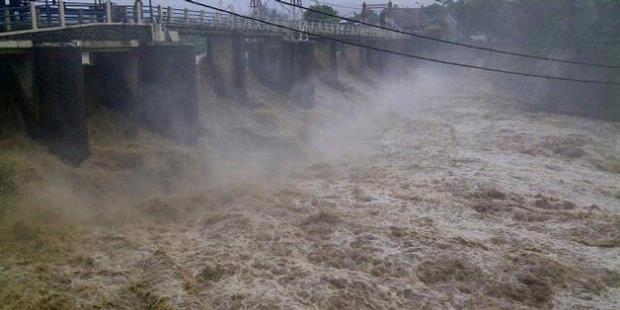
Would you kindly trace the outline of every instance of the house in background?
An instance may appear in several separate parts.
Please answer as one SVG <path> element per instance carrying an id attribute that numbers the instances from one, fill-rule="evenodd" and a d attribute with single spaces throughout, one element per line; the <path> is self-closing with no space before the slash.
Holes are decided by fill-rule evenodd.
<path id="1" fill-rule="evenodd" d="M 401 8 L 396 5 L 392 5 L 390 1 L 380 13 L 381 20 L 381 24 L 390 27 L 406 31 L 418 33 L 446 39 L 456 39 L 457 35 L 457 21 L 450 13 L 448 9 L 443 6 L 435 4 L 428 7 L 414 8 Z"/>

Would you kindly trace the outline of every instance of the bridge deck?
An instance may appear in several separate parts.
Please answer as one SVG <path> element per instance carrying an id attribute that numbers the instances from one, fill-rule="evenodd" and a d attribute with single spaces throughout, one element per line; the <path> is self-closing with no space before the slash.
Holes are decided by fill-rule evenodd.
<path id="1" fill-rule="evenodd" d="M 28 38 L 36 41 L 40 33 L 48 36 L 50 32 L 61 32 L 72 29 L 82 29 L 86 25 L 106 25 L 118 27 L 115 29 L 131 32 L 127 34 L 117 34 L 120 38 L 141 39 L 130 26 L 136 26 L 140 29 L 146 25 L 160 25 L 164 29 L 186 32 L 198 33 L 211 32 L 243 32 L 249 35 L 289 34 L 292 32 L 273 26 L 225 14 L 169 7 L 156 6 L 152 10 L 143 8 L 139 1 L 134 5 L 123 5 L 113 4 L 109 1 L 104 4 L 98 4 L 75 2 L 65 2 L 61 0 L 55 5 L 38 2 L 30 2 L 28 6 L 0 8 L 0 40 L 12 40 Z M 357 24 L 347 24 L 328 22 L 311 22 L 296 20 L 270 20 L 268 21 L 289 27 L 322 35 L 343 36 L 378 37 L 394 37 L 394 35 L 385 31 Z M 76 31 L 83 35 L 87 34 L 83 31 Z M 112 29 L 115 27 L 105 27 L 105 29 Z"/>

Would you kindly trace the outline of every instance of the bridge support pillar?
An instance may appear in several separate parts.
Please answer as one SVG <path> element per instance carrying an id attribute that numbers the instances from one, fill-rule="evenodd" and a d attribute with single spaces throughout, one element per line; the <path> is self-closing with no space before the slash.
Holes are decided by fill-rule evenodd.
<path id="1" fill-rule="evenodd" d="M 406 74 L 408 69 L 412 67 L 414 60 L 410 58 L 408 58 L 401 56 L 389 54 L 384 54 L 383 57 L 385 61 L 385 65 L 386 69 L 395 74 L 398 75 Z M 387 49 L 395 51 L 399 51 L 405 53 L 417 53 L 413 49 L 414 45 L 412 40 L 404 39 L 394 39 L 388 41 L 385 45 Z"/>
<path id="2" fill-rule="evenodd" d="M 368 68 L 379 74 L 383 74 L 386 67 L 387 60 L 389 55 L 379 51 L 373 50 L 366 50 L 364 54 L 366 63 Z M 383 49 L 390 44 L 382 39 L 367 39 L 363 44 L 378 48 Z M 398 48 L 394 50 L 400 51 Z"/>
<path id="3" fill-rule="evenodd" d="M 284 88 L 280 83 L 281 81 L 278 74 L 280 64 L 281 66 L 280 56 L 282 40 L 278 38 L 269 38 L 265 37 L 263 38 L 255 39 L 248 44 L 248 64 L 250 69 L 263 84 L 272 89 L 278 91 L 283 92 Z"/>
<path id="4" fill-rule="evenodd" d="M 90 96 L 95 97 L 94 100 L 103 105 L 116 110 L 124 114 L 134 115 L 139 105 L 139 72 L 140 54 L 135 52 L 109 52 L 95 53 L 93 57 L 94 61 L 94 66 L 85 66 L 87 90 Z"/>
<path id="5" fill-rule="evenodd" d="M 314 42 L 305 41 L 297 42 L 286 42 L 285 40 L 281 57 L 282 64 L 280 67 L 280 77 L 282 83 L 288 91 L 289 97 L 306 108 L 310 108 L 314 105 L 315 91 L 315 77 L 314 73 L 315 61 L 314 53 L 315 46 Z"/>
<path id="6" fill-rule="evenodd" d="M 146 124 L 148 128 L 181 143 L 194 143 L 198 137 L 199 131 L 197 83 L 195 52 L 194 48 L 190 46 L 150 46 L 143 48 L 140 53 L 139 75 L 138 73 L 140 100 L 136 114 L 137 118 Z"/>
<path id="7" fill-rule="evenodd" d="M 317 40 L 315 44 L 314 55 L 317 73 L 321 80 L 325 81 L 332 86 L 340 86 L 338 79 L 338 72 L 339 68 L 338 61 L 338 43 L 325 40 Z"/>
<path id="8" fill-rule="evenodd" d="M 81 52 L 75 48 L 65 48 L 51 47 L 49 48 L 35 48 L 34 57 L 35 61 L 34 70 L 37 100 L 41 118 L 41 138 L 48 146 L 51 153 L 56 154 L 64 160 L 72 164 L 78 164 L 87 159 L 90 154 L 86 120 L 86 110 L 84 88 L 84 82 Z"/>
<path id="9" fill-rule="evenodd" d="M 366 53 L 367 51 L 363 48 L 345 44 L 342 45 L 343 51 L 343 55 L 342 62 L 348 73 L 359 76 L 364 76 L 367 68 Z"/>
<path id="10" fill-rule="evenodd" d="M 212 35 L 207 38 L 207 42 L 206 75 L 213 89 L 217 95 L 238 100 L 243 101 L 247 98 L 246 77 L 245 73 L 246 69 L 246 58 L 243 38 L 240 34 L 233 33 L 233 35 Z"/>
<path id="11" fill-rule="evenodd" d="M 284 41 L 279 38 L 264 38 L 254 44 L 248 50 L 250 67 L 262 83 L 278 92 L 285 94 L 294 101 L 307 108 L 314 106 L 315 86 L 315 73 L 316 69 L 315 56 L 315 43 L 308 41 L 295 42 L 289 41 Z"/>
<path id="12" fill-rule="evenodd" d="M 37 118 L 37 114 L 38 108 L 36 104 L 34 77 L 34 63 L 33 52 L 21 54 L 11 54 L 1 55 L 0 60 L 0 137 L 4 131 L 25 131 L 30 137 L 35 138 L 38 133 L 39 122 Z"/>
<path id="13" fill-rule="evenodd" d="M 317 69 L 322 71 L 329 72 L 333 74 L 336 74 L 338 70 L 337 55 L 338 47 L 336 42 L 332 42 L 327 40 L 318 40 L 315 44 L 314 52 L 315 62 Z"/>

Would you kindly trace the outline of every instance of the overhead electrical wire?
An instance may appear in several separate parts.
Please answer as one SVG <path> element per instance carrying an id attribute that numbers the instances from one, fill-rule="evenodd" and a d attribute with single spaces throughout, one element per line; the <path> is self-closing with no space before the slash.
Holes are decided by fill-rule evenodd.
<path id="1" fill-rule="evenodd" d="M 307 31 L 283 25 L 258 18 L 240 14 L 192 0 L 184 0 L 190 3 L 241 18 L 261 23 L 275 27 L 323 39 L 341 43 L 348 45 L 405 57 L 432 62 L 461 67 L 486 71 L 508 74 L 512 75 L 530 77 L 544 79 L 566 81 L 592 84 L 615 85 L 620 85 L 620 82 L 596 80 L 580 79 L 562 77 L 520 72 L 494 68 L 473 65 L 433 58 L 400 52 L 392 50 L 379 48 L 336 38 Z"/>
<path id="2" fill-rule="evenodd" d="M 609 69 L 620 69 L 620 65 L 607 64 L 603 63 L 597 63 L 566 59 L 542 56 L 511 51 L 492 48 L 443 39 L 421 34 L 396 29 L 378 25 L 346 17 L 317 10 L 307 7 L 291 3 L 288 3 L 281 0 L 274 0 L 282 4 L 306 10 L 312 12 L 360 24 L 371 27 L 419 38 L 456 46 L 479 50 L 496 53 L 508 55 L 539 60 L 585 66 L 608 68 Z"/>

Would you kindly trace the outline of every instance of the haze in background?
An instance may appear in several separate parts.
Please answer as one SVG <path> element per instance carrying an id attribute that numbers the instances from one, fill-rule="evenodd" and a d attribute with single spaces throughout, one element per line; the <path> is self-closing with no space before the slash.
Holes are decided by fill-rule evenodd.
<path id="1" fill-rule="evenodd" d="M 318 1 L 322 4 L 334 4 L 334 8 L 341 14 L 350 15 L 361 10 L 361 5 L 363 1 L 355 0 L 329 0 L 327 1 Z M 235 11 L 245 13 L 249 12 L 249 6 L 250 0 L 221 0 L 222 4 L 226 7 L 233 4 Z M 200 9 L 195 6 L 182 0 L 164 0 L 160 1 L 152 0 L 153 7 L 157 5 L 168 6 L 193 8 Z M 426 6 L 436 2 L 432 0 L 402 0 L 393 2 L 402 7 L 419 7 L 421 4 Z M 286 12 L 286 10 L 274 0 L 262 0 L 263 4 L 270 8 L 275 8 L 281 12 Z M 201 2 L 211 5 L 218 5 L 220 1 L 216 0 L 202 0 Z M 316 5 L 316 1 L 306 0 L 302 2 L 304 6 Z M 378 3 L 386 3 L 390 0 L 381 1 L 371 0 L 366 2 L 369 4 Z M 120 1 L 120 3 L 133 3 L 133 1 L 127 0 Z M 359 6 L 360 10 L 356 10 L 343 7 L 344 6 L 355 8 Z M 148 5 L 148 0 L 144 0 L 144 5 Z"/>

